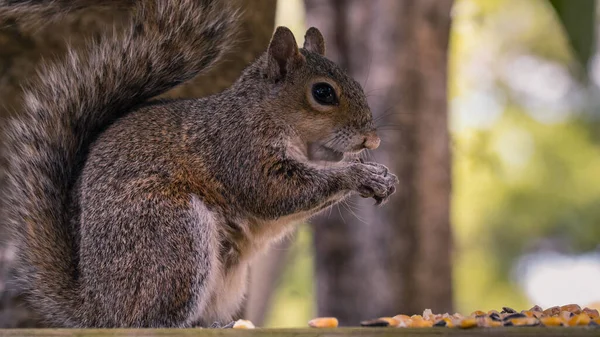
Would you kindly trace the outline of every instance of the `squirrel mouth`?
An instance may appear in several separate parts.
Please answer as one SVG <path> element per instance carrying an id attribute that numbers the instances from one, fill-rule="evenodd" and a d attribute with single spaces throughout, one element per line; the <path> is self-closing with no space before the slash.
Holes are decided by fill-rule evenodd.
<path id="1" fill-rule="evenodd" d="M 309 160 L 314 161 L 320 161 L 339 162 L 344 159 L 344 152 L 339 151 L 323 145 L 313 143 L 308 145 L 308 156 Z"/>

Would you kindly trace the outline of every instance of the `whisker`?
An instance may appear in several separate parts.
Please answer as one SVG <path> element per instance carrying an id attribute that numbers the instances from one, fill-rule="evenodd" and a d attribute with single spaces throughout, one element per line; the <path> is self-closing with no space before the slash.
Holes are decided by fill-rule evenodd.
<path id="1" fill-rule="evenodd" d="M 330 206 L 329 209 L 328 219 L 331 217 L 333 206 Z"/>
<path id="2" fill-rule="evenodd" d="M 366 80 L 365 81 L 365 85 L 364 83 L 363 88 L 367 88 L 369 78 L 370 74 L 371 65 L 372 61 L 372 55 L 373 54 L 369 53 L 369 60 L 368 64 Z"/>
<path id="3" fill-rule="evenodd" d="M 391 115 L 393 115 L 394 111 L 392 110 L 394 107 L 395 106 L 391 106 L 389 107 L 384 109 L 374 120 L 374 122 L 380 121 L 382 119 Z"/>
<path id="4" fill-rule="evenodd" d="M 339 206 L 341 204 L 339 203 L 336 204 L 338 211 L 338 212 L 344 224 L 346 224 L 346 222 L 343 216 Z"/>
<path id="5" fill-rule="evenodd" d="M 389 126 L 387 127 L 377 128 L 377 131 L 402 131 L 407 129 L 409 127 L 405 126 Z"/>
<path id="6" fill-rule="evenodd" d="M 357 202 L 359 201 L 351 198 L 346 199 L 348 205 L 353 207 L 352 209 L 355 211 L 359 210 L 361 208 L 359 203 Z"/>
<path id="7" fill-rule="evenodd" d="M 337 144 L 339 136 L 335 136 L 330 139 L 329 139 L 323 143 L 324 146 L 329 147 L 335 147 Z"/>
<path id="8" fill-rule="evenodd" d="M 388 88 L 374 88 L 369 90 L 365 93 L 368 95 L 373 92 L 378 91 L 385 90 Z M 386 96 L 383 94 L 381 95 L 379 96 Z"/>
<path id="9" fill-rule="evenodd" d="M 339 137 L 334 138 L 334 141 L 331 146 L 334 148 L 338 148 L 336 147 L 341 144 L 342 140 L 343 140 L 341 136 L 337 136 Z"/>
<path id="10" fill-rule="evenodd" d="M 386 95 L 382 94 L 375 94 L 369 93 L 365 93 L 366 97 L 366 98 L 373 97 L 386 97 Z"/>
<path id="11" fill-rule="evenodd" d="M 385 109 L 384 109 L 382 113 L 378 114 L 379 115 L 373 119 L 374 123 L 376 123 L 382 120 L 387 117 L 394 115 L 414 115 L 414 113 L 412 112 L 400 112 L 393 110 L 393 109 L 397 106 L 393 105 L 389 107 Z"/>
<path id="12" fill-rule="evenodd" d="M 342 206 L 345 206 L 346 210 L 357 219 L 361 222 L 365 224 L 368 224 L 365 219 L 363 219 L 360 217 L 351 209 L 346 200 L 342 202 L 341 201 Z"/>

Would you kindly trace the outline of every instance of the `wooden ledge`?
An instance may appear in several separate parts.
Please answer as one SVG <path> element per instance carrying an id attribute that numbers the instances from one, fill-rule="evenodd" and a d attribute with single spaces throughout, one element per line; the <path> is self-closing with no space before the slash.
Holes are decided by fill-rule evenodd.
<path id="1" fill-rule="evenodd" d="M 183 336 L 188 337 L 194 336 L 203 337 L 223 336 L 272 337 L 337 337 L 342 336 L 381 337 L 396 336 L 400 337 L 467 336 L 474 337 L 485 336 L 534 337 L 583 336 L 587 337 L 600 336 L 600 328 L 573 327 L 569 328 L 529 327 L 510 327 L 506 328 L 477 328 L 471 329 L 437 328 L 344 328 L 318 329 L 307 328 L 293 329 L 255 329 L 251 330 L 225 329 L 12 329 L 0 330 L 0 337 L 33 337 L 50 336 L 57 337 L 61 336 L 68 337 L 138 337 L 146 336 L 169 337 Z"/>

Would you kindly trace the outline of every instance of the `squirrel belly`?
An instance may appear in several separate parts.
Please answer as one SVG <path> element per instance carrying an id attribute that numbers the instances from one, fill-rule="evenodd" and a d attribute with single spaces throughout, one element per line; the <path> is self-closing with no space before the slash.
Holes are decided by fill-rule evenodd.
<path id="1" fill-rule="evenodd" d="M 299 48 L 291 31 L 283 26 L 276 29 L 266 53 L 246 68 L 238 80 L 226 91 L 206 98 L 166 101 L 149 100 L 211 67 L 233 44 L 239 14 L 229 0 L 114 1 L 132 10 L 131 25 L 121 33 L 101 38 L 82 51 L 71 51 L 64 60 L 41 68 L 39 81 L 27 86 L 25 110 L 7 126 L 7 192 L 3 199 L 6 225 L 13 231 L 19 254 L 20 274 L 32 306 L 53 325 L 68 327 L 185 327 L 227 323 L 239 309 L 245 292 L 248 266 L 260 251 L 292 230 L 293 226 L 354 193 L 383 203 L 393 194 L 398 180 L 384 165 L 357 160 L 359 151 L 376 148 L 379 142 L 364 92 L 360 85 L 325 57 L 325 42 L 316 28 L 307 30 L 303 48 Z M 0 14 L 38 12 L 48 16 L 90 5 L 90 1 L 0 1 Z"/>

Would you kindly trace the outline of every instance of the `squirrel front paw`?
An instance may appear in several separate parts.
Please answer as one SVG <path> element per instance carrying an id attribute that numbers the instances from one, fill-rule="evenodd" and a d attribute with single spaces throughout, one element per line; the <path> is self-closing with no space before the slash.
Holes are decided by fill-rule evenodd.
<path id="1" fill-rule="evenodd" d="M 364 198 L 372 198 L 376 200 L 376 204 L 379 205 L 384 203 L 388 200 L 389 196 L 395 192 L 395 186 L 399 181 L 396 175 L 392 174 L 384 165 L 372 162 L 360 162 L 358 163 L 353 163 L 350 167 L 352 174 L 352 180 L 354 189 Z"/>

